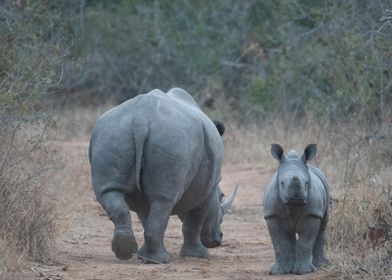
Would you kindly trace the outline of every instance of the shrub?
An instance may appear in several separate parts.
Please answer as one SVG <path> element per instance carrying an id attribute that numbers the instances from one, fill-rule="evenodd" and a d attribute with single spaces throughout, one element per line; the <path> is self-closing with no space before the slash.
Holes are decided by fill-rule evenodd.
<path id="1" fill-rule="evenodd" d="M 20 261 L 27 257 L 34 260 L 44 260 L 49 258 L 54 236 L 54 215 L 52 206 L 44 195 L 44 186 L 49 172 L 53 171 L 53 165 L 43 143 L 47 141 L 47 128 L 50 123 L 50 114 L 48 114 L 45 101 L 46 97 L 61 80 L 61 63 L 68 50 L 64 46 L 67 37 L 64 33 L 59 7 L 60 1 L 2 1 L 0 12 L 0 79 L 0 237 L 0 272 L 15 269 Z"/>
<path id="2" fill-rule="evenodd" d="M 46 260 L 51 257 L 49 253 L 52 246 L 55 229 L 53 221 L 54 217 L 53 207 L 49 200 L 44 198 L 44 188 L 47 177 L 53 168 L 53 166 L 47 153 L 41 143 L 44 139 L 45 134 L 41 131 L 42 127 L 33 129 L 36 131 L 31 132 L 32 128 L 16 126 L 13 130 L 0 139 L 6 143 L 2 143 L 2 148 L 6 147 L 5 153 L 2 153 L 0 171 L 0 212 L 2 213 L 0 217 L 0 236 L 1 252 L 8 253 L 2 258 L 8 258 L 6 265 L 12 268 L 16 263 L 19 255 L 27 256 L 35 260 Z M 35 133 L 42 133 L 39 137 L 33 134 Z"/>

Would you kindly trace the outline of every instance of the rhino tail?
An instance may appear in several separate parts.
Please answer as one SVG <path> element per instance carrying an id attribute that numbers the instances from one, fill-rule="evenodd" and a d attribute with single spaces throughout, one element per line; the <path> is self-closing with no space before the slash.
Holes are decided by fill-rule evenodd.
<path id="1" fill-rule="evenodd" d="M 134 145 L 135 151 L 135 166 L 136 182 L 136 186 L 139 191 L 141 191 L 141 174 L 143 167 L 143 154 L 145 142 L 147 138 L 148 134 L 148 124 L 145 120 L 145 122 L 138 123 L 140 122 L 135 122 L 133 128 Z"/>
<path id="2" fill-rule="evenodd" d="M 89 143 L 88 153 L 89 161 L 91 165 L 92 153 L 92 136 Z"/>

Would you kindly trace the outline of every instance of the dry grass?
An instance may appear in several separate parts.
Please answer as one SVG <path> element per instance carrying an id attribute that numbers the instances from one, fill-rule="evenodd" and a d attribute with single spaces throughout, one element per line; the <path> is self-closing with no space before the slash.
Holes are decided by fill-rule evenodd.
<path id="1" fill-rule="evenodd" d="M 275 168 L 277 164 L 270 154 L 270 143 L 281 143 L 286 150 L 294 148 L 300 153 L 308 143 L 317 143 L 319 152 L 313 163 L 318 166 L 324 171 L 331 186 L 333 200 L 328 231 L 328 252 L 333 264 L 328 268 L 341 273 L 341 279 L 392 279 L 392 144 L 392 128 L 385 125 L 382 131 L 375 132 L 374 127 L 349 123 L 332 124 L 327 122 L 319 122 L 311 121 L 286 130 L 281 121 L 275 120 L 258 125 L 242 126 L 228 124 L 225 138 L 225 162 L 231 164 L 254 164 L 265 167 Z"/>
<path id="2" fill-rule="evenodd" d="M 41 261 L 47 261 L 52 259 L 55 248 L 55 239 L 58 228 L 57 218 L 64 214 L 56 212 L 54 203 L 59 204 L 63 203 L 56 198 L 56 192 L 63 188 L 65 194 L 69 184 L 77 184 L 80 159 L 75 159 L 70 156 L 65 157 L 53 152 L 56 150 L 57 140 L 77 139 L 83 141 L 87 141 L 92 128 L 98 116 L 108 109 L 108 105 L 97 108 L 80 108 L 66 110 L 60 113 L 51 121 L 25 121 L 12 123 L 5 127 L 0 127 L 0 237 L 0 279 L 24 266 L 26 260 Z M 72 170 L 64 169 L 65 163 L 76 160 Z M 86 149 L 86 158 L 83 158 L 83 164 L 87 157 L 87 147 Z"/>
<path id="3" fill-rule="evenodd" d="M 98 117 L 111 108 L 116 106 L 110 103 L 97 106 L 85 106 L 87 107 L 76 106 L 61 110 L 55 114 L 54 119 L 56 138 L 60 140 L 66 140 L 75 139 L 79 140 L 88 141 L 92 130 Z"/>
<path id="4" fill-rule="evenodd" d="M 48 152 L 42 144 L 46 137 L 45 126 L 39 123 L 30 124 L 18 124 L 12 128 L 3 128 L 1 137 L 0 178 L 0 276 L 5 275 L 6 271 L 12 271 L 18 268 L 26 259 L 41 261 L 50 259 L 53 246 L 55 229 L 54 222 L 55 215 L 49 198 L 45 196 L 45 187 L 55 166 L 51 160 Z"/>

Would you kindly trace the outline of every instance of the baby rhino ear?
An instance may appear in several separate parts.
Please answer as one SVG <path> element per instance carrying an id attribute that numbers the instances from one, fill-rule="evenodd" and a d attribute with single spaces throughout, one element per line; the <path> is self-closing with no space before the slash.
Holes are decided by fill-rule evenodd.
<path id="1" fill-rule="evenodd" d="M 306 162 L 312 159 L 316 155 L 317 151 L 317 145 L 315 144 L 310 144 L 305 148 L 304 153 L 302 156 L 302 159 Z"/>
<path id="2" fill-rule="evenodd" d="M 282 147 L 278 144 L 271 144 L 271 153 L 274 158 L 279 161 L 281 161 L 283 157 L 284 151 Z"/>

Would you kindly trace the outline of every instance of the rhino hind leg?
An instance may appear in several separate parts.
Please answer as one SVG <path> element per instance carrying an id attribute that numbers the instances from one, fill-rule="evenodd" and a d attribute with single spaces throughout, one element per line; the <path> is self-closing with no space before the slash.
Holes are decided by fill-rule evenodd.
<path id="1" fill-rule="evenodd" d="M 202 244 L 200 237 L 202 229 L 204 219 L 206 215 L 204 208 L 195 208 L 187 213 L 183 221 L 182 231 L 184 239 L 184 242 L 180 251 L 180 255 L 184 257 L 192 257 L 207 258 L 209 255 L 207 248 Z"/>
<path id="2" fill-rule="evenodd" d="M 148 215 L 144 213 L 139 213 L 139 218 L 141 221 L 144 228 L 144 243 L 142 247 L 138 252 L 138 257 L 143 260 L 144 263 L 153 264 L 157 264 L 166 263 L 170 262 L 170 256 L 164 247 L 163 240 L 169 219 L 173 203 L 168 201 L 169 202 L 151 202 Z"/>
<path id="3" fill-rule="evenodd" d="M 134 236 L 129 208 L 125 201 L 123 194 L 115 191 L 111 191 L 106 193 L 102 196 L 101 203 L 107 213 L 109 217 L 113 222 L 115 227 L 112 242 L 112 249 L 115 254 L 117 258 L 125 260 L 131 258 L 133 254 L 137 252 L 137 248 L 138 248 L 136 240 Z"/>
<path id="4" fill-rule="evenodd" d="M 296 242 L 295 233 L 291 232 L 283 226 L 281 220 L 275 217 L 271 217 L 266 220 L 268 229 L 273 245 L 275 252 L 276 259 L 271 269 L 270 274 L 273 275 L 283 274 L 287 274 L 291 273 L 295 262 L 295 254 Z"/>

